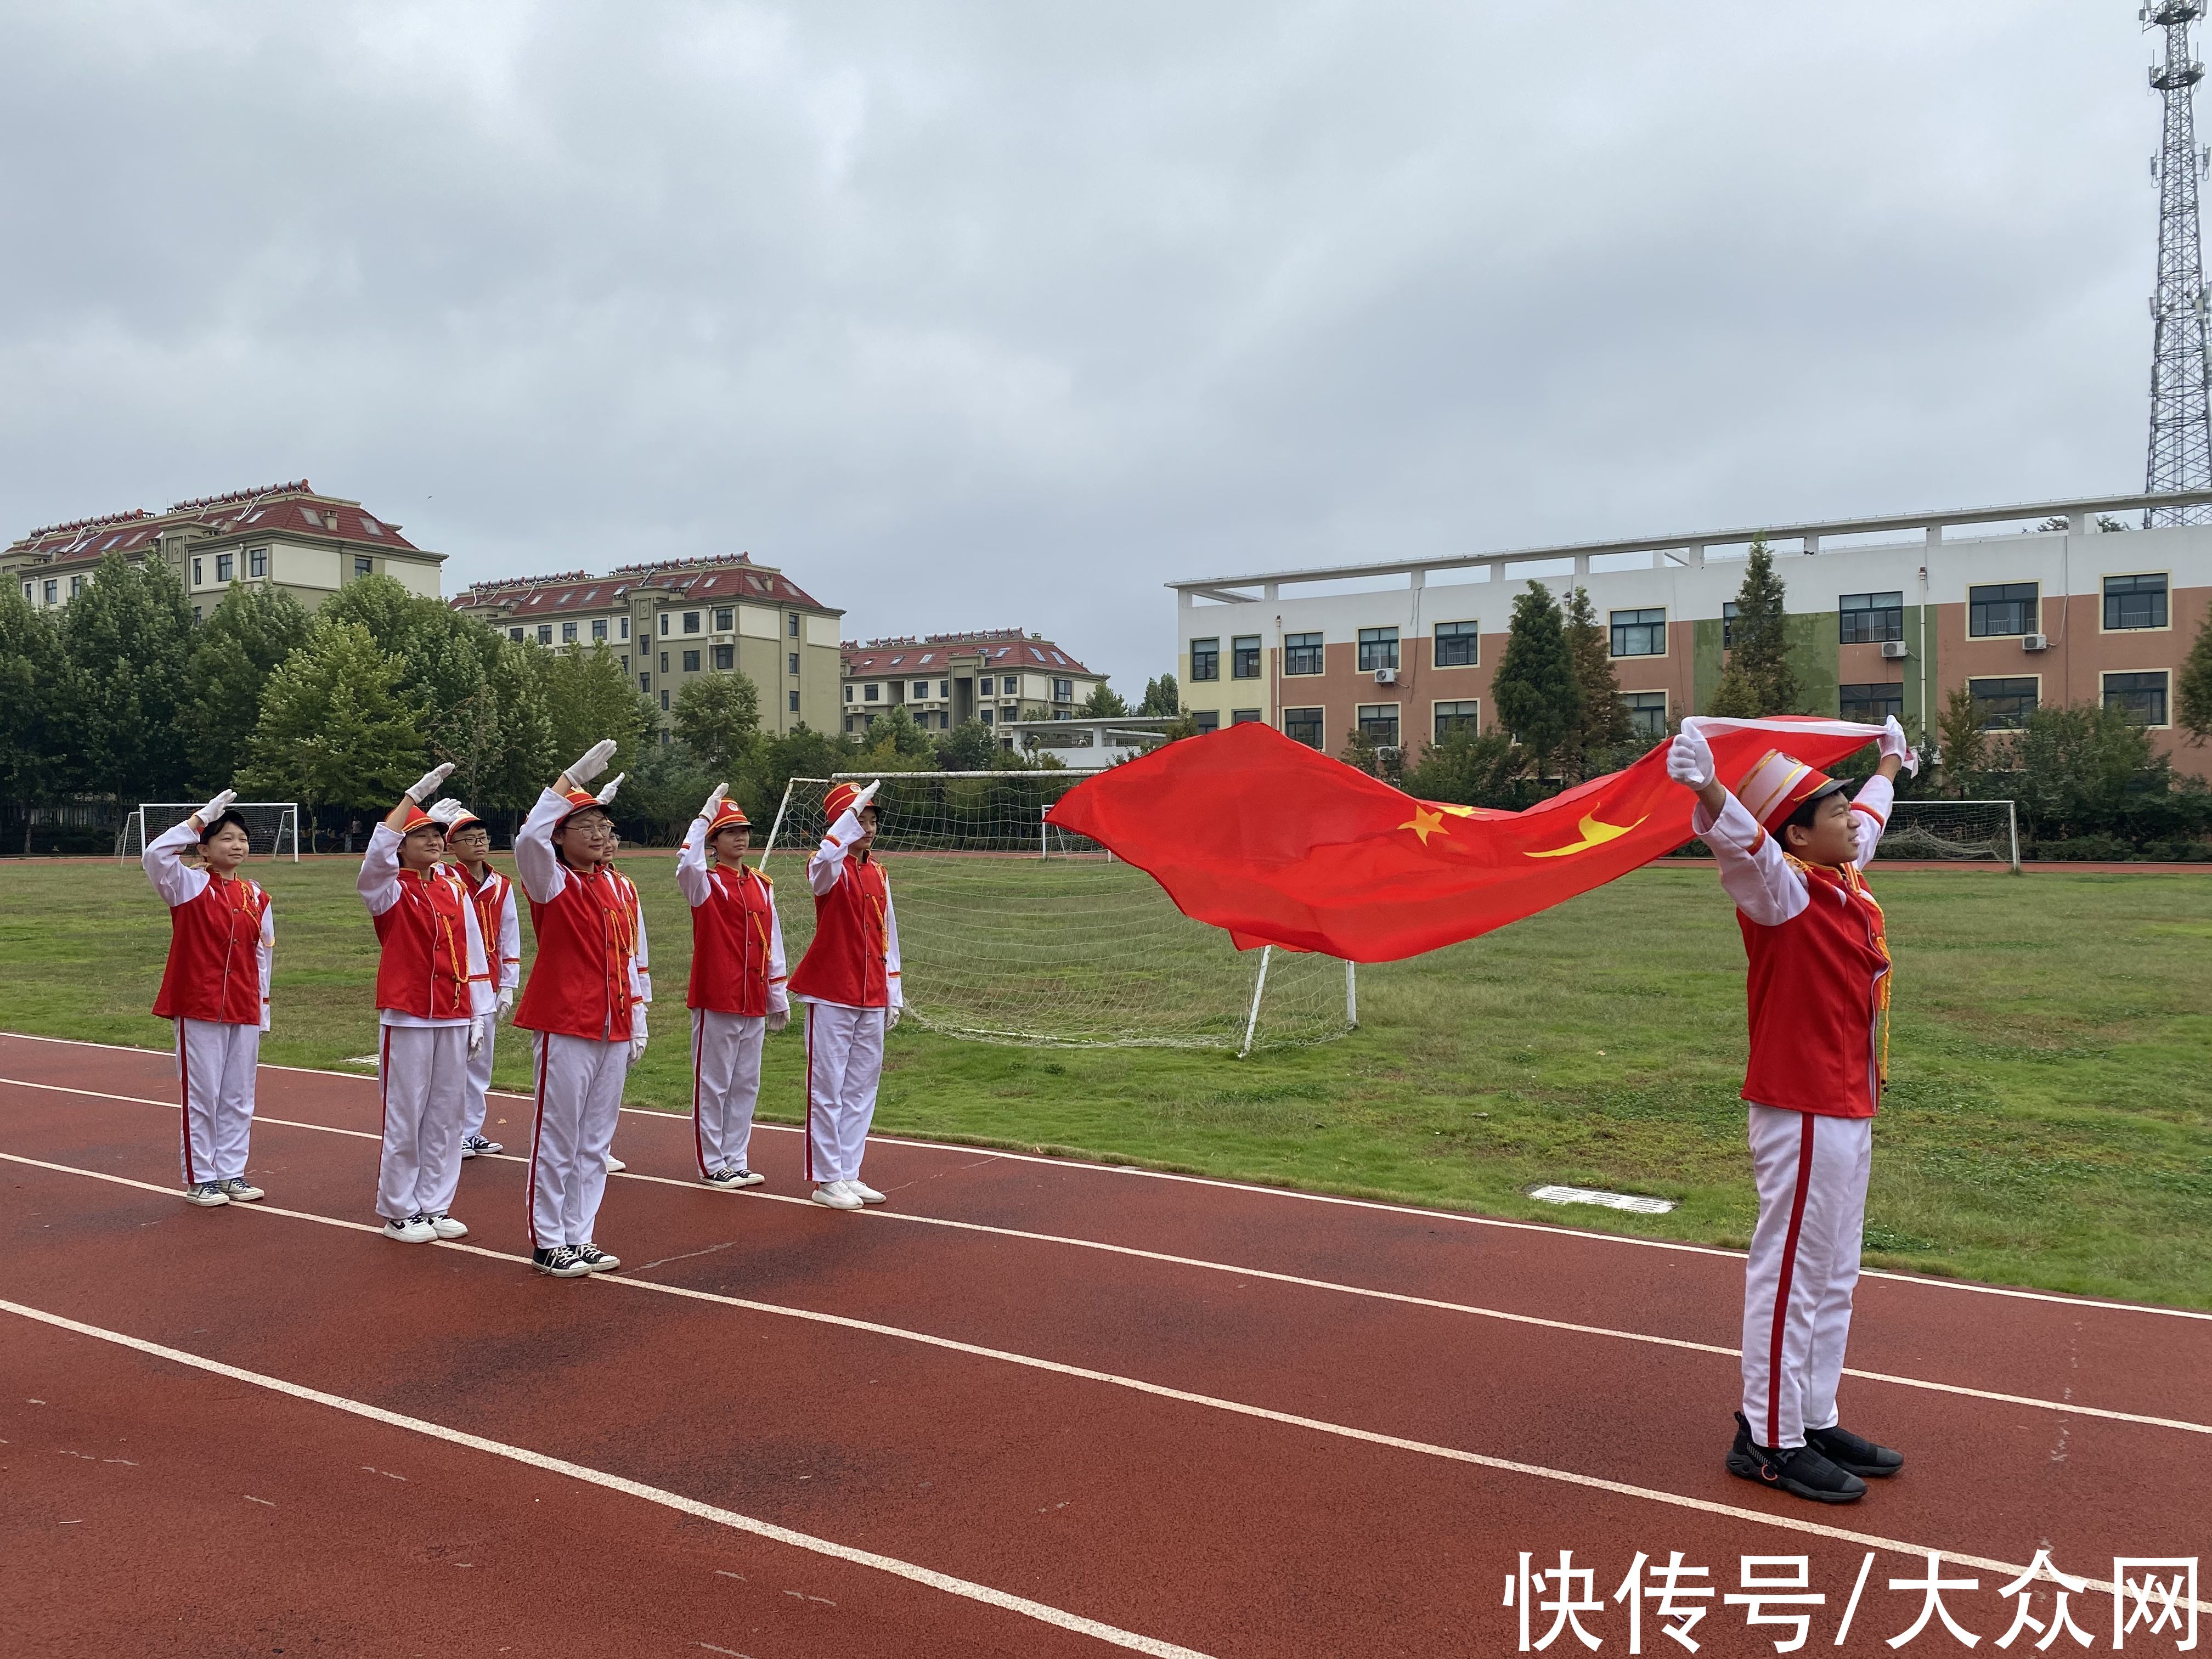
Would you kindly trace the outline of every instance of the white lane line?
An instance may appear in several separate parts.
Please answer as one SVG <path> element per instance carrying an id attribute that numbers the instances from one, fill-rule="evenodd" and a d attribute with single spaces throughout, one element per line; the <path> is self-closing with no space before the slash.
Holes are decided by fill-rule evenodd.
<path id="1" fill-rule="evenodd" d="M 1550 1318 L 1109 1243 L 893 1210 L 872 1208 L 858 1213 L 870 1223 L 905 1223 L 1084 1249 L 1207 1272 L 1571 1334 L 1740 1359 L 1741 1351 L 1735 1347 Z M 1843 1374 L 1856 1379 L 2044 1410 L 2212 1436 L 2211 1425 L 1846 1367 Z M 175 1109 L 173 1103 L 0 1078 L 4 1084 Z M 258 1115 L 256 1122 L 377 1140 L 375 1133 Z M 610 1178 L 697 1191 L 699 1182 L 628 1170 Z M 747 1201 L 764 1201 L 818 1209 L 811 1200 L 754 1190 L 742 1195 Z M 633 1273 L 728 1248 L 734 1241 L 641 1264 Z M 515 1154 L 479 1154 L 485 1160 L 524 1164 L 527 1160 Z"/>
<path id="2" fill-rule="evenodd" d="M 1577 1229 L 1553 1224 L 1515 1221 L 1443 1209 L 1373 1200 L 1073 1158 L 1023 1154 L 994 1147 L 871 1134 L 870 1142 L 935 1152 L 971 1155 L 1048 1166 L 1055 1170 L 1107 1173 L 1219 1188 L 1254 1195 L 1371 1211 L 1401 1217 L 1721 1258 L 1741 1262 L 1747 1253 L 1680 1242 Z M 2061 1306 L 2212 1322 L 2212 1311 L 2114 1302 L 1928 1277 L 1894 1270 L 1863 1269 L 1860 1276 L 1923 1288 L 2050 1304 Z M 168 1051 L 0 1030 L 0 1038 L 99 1048 L 160 1060 L 168 1059 Z M 357 1085 L 371 1082 L 356 1073 L 263 1063 L 261 1068 L 343 1079 Z M 687 1122 L 684 1115 L 650 1109 L 624 1107 L 626 1115 Z M 756 1120 L 756 1128 L 801 1134 L 802 1127 Z M 529 1100 L 531 1097 L 504 1091 L 490 1091 L 509 1099 Z"/>
<path id="3" fill-rule="evenodd" d="M 1160 1659 L 1209 1659 L 1198 1650 L 1152 1638 L 918 1565 L 797 1531 L 612 1474 L 210 1358 L 8 1300 L 0 1300 L 0 1310 L 254 1387 L 605 1488 L 763 1539 L 866 1568 Z"/>
<path id="4" fill-rule="evenodd" d="M 1416 1440 L 1185 1390 L 1140 1379 L 855 1318 L 630 1278 L 592 1274 L 589 1282 L 665 1295 L 873 1335 L 1127 1390 L 1140 1395 L 1370 1445 L 1845 1542 L 1851 1542 L 1923 1559 L 1931 1553 L 1956 1563 L 2019 1576 L 2026 1566 L 1825 1525 L 1812 1521 Z M 173 1197 L 173 1188 L 0 1152 L 1 1159 Z M 248 1211 L 381 1237 L 381 1229 L 370 1224 L 283 1209 L 263 1202 L 243 1206 Z M 464 1253 L 515 1266 L 525 1265 L 526 1258 L 456 1241 L 438 1241 L 430 1247 Z"/>

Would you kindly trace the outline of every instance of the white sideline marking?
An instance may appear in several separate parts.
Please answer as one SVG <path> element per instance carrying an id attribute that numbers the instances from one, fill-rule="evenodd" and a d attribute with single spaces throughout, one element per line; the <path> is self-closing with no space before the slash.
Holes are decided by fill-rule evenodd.
<path id="1" fill-rule="evenodd" d="M 1528 1195 L 1540 1200 L 1564 1205 L 1573 1204 L 1590 1205 L 1638 1213 L 1667 1214 L 1677 1207 L 1675 1201 L 1656 1197 L 1626 1194 L 1596 1189 L 1554 1184 L 1534 1187 Z"/>
<path id="2" fill-rule="evenodd" d="M 927 1225 L 1066 1247 L 1542 1328 L 1739 1359 L 1739 1348 L 1645 1333 L 1607 1328 L 1139 1249 L 1133 1247 L 893 1210 L 873 1208 L 851 1213 L 877 1222 Z M 1845 1367 L 1842 1374 L 1857 1379 L 2057 1412 L 2212 1436 L 2210 1425 Z M 2 1078 L 1 1084 L 175 1109 L 173 1103 Z M 381 1139 L 376 1133 L 258 1115 L 256 1122 L 368 1139 Z M 696 1190 L 696 1182 L 626 1170 L 611 1173 L 610 1178 Z M 809 1199 L 753 1190 L 743 1194 L 749 1200 L 817 1208 Z M 665 1257 L 634 1267 L 633 1273 L 708 1252 L 704 1249 Z M 488 1161 L 527 1164 L 520 1154 L 479 1154 Z M 41 1165 L 69 1172 L 94 1174 L 64 1165 Z M 727 1248 L 733 1240 L 708 1247 L 708 1250 Z"/>
<path id="3" fill-rule="evenodd" d="M 1222 1188 L 1254 1195 L 1374 1211 L 1402 1217 L 1722 1258 L 1741 1262 L 1747 1253 L 1682 1242 L 1593 1231 L 1551 1224 L 1516 1221 L 1443 1209 L 1385 1202 L 1068 1158 L 1043 1157 L 991 1147 L 871 1133 L 867 1139 L 876 1144 L 1042 1164 L 1056 1169 L 1139 1176 L 1156 1180 Z M 1897 1271 L 1868 1268 L 1860 1276 L 1925 1288 L 2039 1302 L 2068 1307 L 2212 1322 L 2212 1312 L 2081 1297 L 1941 1279 Z M 0 1037 L 66 1046 L 88 1047 L 155 1059 L 171 1059 L 171 1051 L 0 1030 Z M 355 1073 L 262 1062 L 260 1068 L 345 1079 L 358 1085 L 370 1081 Z M 686 1115 L 656 1109 L 624 1107 L 624 1114 L 688 1123 Z M 803 1134 L 802 1127 L 756 1121 L 756 1129 Z M 527 1101 L 531 1097 L 494 1089 L 501 1097 Z"/>
<path id="4" fill-rule="evenodd" d="M 1160 1659 L 1209 1659 L 1200 1651 L 1139 1634 L 918 1565 L 808 1534 L 600 1470 L 185 1352 L 14 1302 L 0 1299 L 0 1310 L 255 1387 L 605 1488 L 755 1536 L 885 1573 Z"/>
<path id="5" fill-rule="evenodd" d="M 1333 1423 L 1107 1372 L 854 1318 L 643 1280 L 592 1274 L 587 1282 L 622 1286 L 860 1332 L 1117 1388 L 1146 1395 L 1384 1448 L 1892 1552 L 1922 1559 L 1932 1555 L 1962 1565 L 2020 1576 L 2027 1566 L 1826 1525 L 1815 1522 Z M 173 1189 L 131 1179 L 0 1152 L 0 1159 L 90 1177 L 170 1197 Z M 343 1230 L 380 1235 L 380 1227 L 274 1206 L 264 1203 L 243 1206 L 247 1212 L 304 1220 Z M 428 1424 L 423 1431 L 527 1460 L 538 1455 Z M 524 1266 L 526 1258 L 455 1241 L 437 1241 L 431 1246 Z M 379 1411 L 270 1378 L 275 1387 L 369 1415 Z M 0 1308 L 100 1335 L 109 1334 L 0 1299 Z M 231 1368 L 191 1355 L 178 1355 L 184 1362 L 228 1373 Z M 175 1352 L 118 1334 L 112 1339 L 164 1354 Z M 621 1478 L 584 1470 L 581 1476 L 613 1486 Z M 2111 1594 L 2110 1582 L 2090 1581 L 2090 1588 Z M 807 1539 L 800 1547 L 843 1549 Z M 769 1524 L 734 1517 L 750 1528 Z M 692 1512 L 719 1519 L 703 1506 Z M 691 1501 L 664 1493 L 682 1506 Z M 639 1495 L 653 1495 L 656 1489 L 640 1487 Z M 2201 1611 L 2212 1612 L 2212 1603 L 2197 1603 Z M 262 1381 L 252 1374 L 240 1372 L 244 1380 Z M 1146 1650 L 1180 1654 L 1187 1650 Z"/>

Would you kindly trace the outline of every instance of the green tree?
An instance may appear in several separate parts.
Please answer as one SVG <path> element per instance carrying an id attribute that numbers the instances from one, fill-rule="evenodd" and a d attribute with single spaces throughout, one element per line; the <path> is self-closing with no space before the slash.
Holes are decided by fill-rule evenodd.
<path id="1" fill-rule="evenodd" d="M 1954 796 L 1960 796 L 1987 768 L 1989 751 L 1988 733 L 1984 730 L 1982 712 L 1965 684 L 1952 688 L 1938 716 L 1937 726 L 1947 790 Z"/>
<path id="2" fill-rule="evenodd" d="M 0 585 L 0 799 L 27 808 L 69 790 L 72 783 L 66 717 L 70 684 L 59 635 L 50 617 L 24 600 L 12 581 Z M 23 853 L 31 849 L 31 820 L 25 811 Z"/>
<path id="3" fill-rule="evenodd" d="M 2176 713 L 2180 724 L 2191 735 L 2191 743 L 2200 744 L 2212 737 L 2212 615 L 2200 625 L 2196 638 L 2180 671 L 2176 692 Z"/>
<path id="4" fill-rule="evenodd" d="M 1583 694 L 1565 632 L 1561 611 L 1543 583 L 1534 581 L 1514 601 L 1506 647 L 1492 684 L 1499 722 L 1531 753 L 1538 775 L 1545 775 L 1549 762 L 1572 744 L 1583 720 Z"/>
<path id="5" fill-rule="evenodd" d="M 305 608 L 283 589 L 234 584 L 196 635 L 187 679 L 191 714 L 190 752 L 196 777 L 211 784 L 231 779 L 247 761 L 258 719 L 262 690 L 269 676 L 307 636 L 311 620 Z"/>
<path id="6" fill-rule="evenodd" d="M 540 649 L 534 662 L 552 734 L 552 750 L 558 757 L 574 757 L 603 738 L 613 738 L 618 745 L 611 770 L 629 771 L 636 766 L 641 745 L 655 722 L 656 711 L 629 678 L 608 646 L 599 642 L 587 650 L 555 651 Z"/>
<path id="7" fill-rule="evenodd" d="M 1139 716 L 1173 717 L 1180 714 L 1178 682 L 1174 673 L 1166 673 L 1147 682 L 1142 701 L 1137 711 Z"/>
<path id="8" fill-rule="evenodd" d="M 931 736 L 916 723 L 903 705 L 895 704 L 867 726 L 863 740 L 866 747 L 857 769 L 905 771 L 933 769 L 937 765 L 935 744 Z"/>
<path id="9" fill-rule="evenodd" d="M 2039 840 L 2123 832 L 2131 806 L 2144 797 L 2164 797 L 2172 790 L 2171 765 L 2159 754 L 2149 730 L 2136 724 L 2119 708 L 2087 702 L 2039 708 L 2027 715 L 2021 727 L 1992 741 L 1991 770 L 2005 774 L 2003 793 L 2016 801 L 2025 832 Z"/>
<path id="10" fill-rule="evenodd" d="M 1110 718 L 1127 715 L 1130 712 L 1124 700 L 1112 690 L 1106 680 L 1101 680 L 1094 687 L 1089 696 L 1075 709 L 1079 718 Z"/>
<path id="11" fill-rule="evenodd" d="M 787 732 L 769 737 L 763 745 L 755 769 L 732 788 L 750 816 L 760 823 L 771 823 L 791 779 L 797 777 L 827 779 L 838 771 L 855 769 L 860 745 L 849 735 L 817 732 L 801 722 Z"/>
<path id="12" fill-rule="evenodd" d="M 678 740 L 724 781 L 733 778 L 754 758 L 762 741 L 759 689 L 748 676 L 735 671 L 716 672 L 691 679 L 679 689 L 672 701 L 672 724 Z"/>
<path id="13" fill-rule="evenodd" d="M 191 775 L 188 673 L 193 647 L 193 622 L 183 589 L 165 561 L 152 557 L 135 565 L 112 553 L 100 561 L 88 586 L 62 612 L 58 632 L 69 667 L 68 740 L 75 772 L 84 787 L 120 799 L 176 799 L 197 786 Z"/>
<path id="14" fill-rule="evenodd" d="M 1737 614 L 1732 624 L 1733 645 L 1706 714 L 1733 718 L 1750 718 L 1801 712 L 1801 689 L 1788 660 L 1784 583 L 1775 574 L 1771 553 L 1762 538 L 1752 543 L 1746 573 L 1736 599 Z"/>
<path id="15" fill-rule="evenodd" d="M 242 781 L 246 789 L 273 799 L 298 800 L 311 812 L 325 806 L 370 810 L 388 806 L 422 769 L 428 749 L 418 722 L 420 711 L 403 690 L 404 670 L 361 624 L 317 619 L 306 642 L 282 663 L 264 685 L 260 718 Z"/>
<path id="16" fill-rule="evenodd" d="M 1385 747 L 1363 727 L 1356 724 L 1346 733 L 1345 744 L 1338 757 L 1343 763 L 1372 776 L 1396 784 L 1403 770 L 1403 750 Z"/>
<path id="17" fill-rule="evenodd" d="M 993 728 L 973 718 L 951 729 L 938 740 L 937 750 L 939 769 L 949 771 L 979 771 L 994 769 L 1000 750 Z"/>
<path id="18" fill-rule="evenodd" d="M 682 741 L 644 744 L 613 805 L 613 813 L 624 842 L 649 846 L 667 846 L 678 843 L 707 796 L 718 784 L 732 780 Z M 757 833 L 764 840 L 765 826 Z"/>
<path id="19" fill-rule="evenodd" d="M 1565 612 L 1564 631 L 1582 700 L 1582 714 L 1563 755 L 1568 770 L 1578 780 L 1613 769 L 1620 757 L 1617 752 L 1632 742 L 1634 732 L 1612 662 L 1608 632 L 1597 620 L 1588 591 L 1578 585 L 1571 590 Z"/>
<path id="20" fill-rule="evenodd" d="M 1401 786 L 1409 793 L 1425 799 L 1510 810 L 1525 808 L 1544 794 L 1528 776 L 1529 756 L 1504 732 L 1494 727 L 1480 733 L 1462 728 L 1449 732 L 1443 741 L 1425 746 L 1418 763 L 1406 771 Z"/>

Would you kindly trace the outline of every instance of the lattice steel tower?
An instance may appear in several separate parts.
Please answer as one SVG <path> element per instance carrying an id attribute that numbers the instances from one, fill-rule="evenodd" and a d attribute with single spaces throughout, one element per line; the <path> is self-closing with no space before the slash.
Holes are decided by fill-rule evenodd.
<path id="1" fill-rule="evenodd" d="M 2193 130 L 2193 90 L 2204 71 L 2191 49 L 2190 27 L 2204 15 L 2204 0 L 2153 0 L 2138 13 L 2144 29 L 2163 31 L 2163 58 L 2149 69 L 2149 83 L 2163 98 L 2163 133 L 2160 154 L 2153 163 L 2160 196 L 2157 289 L 2150 302 L 2154 333 L 2146 489 L 2149 492 L 2212 488 L 2212 398 L 2209 398 L 2206 349 L 2207 299 L 2203 276 L 2198 209 L 2198 180 L 2206 159 L 2197 149 Z M 2212 505 L 2146 509 L 2144 526 L 2212 522 Z"/>

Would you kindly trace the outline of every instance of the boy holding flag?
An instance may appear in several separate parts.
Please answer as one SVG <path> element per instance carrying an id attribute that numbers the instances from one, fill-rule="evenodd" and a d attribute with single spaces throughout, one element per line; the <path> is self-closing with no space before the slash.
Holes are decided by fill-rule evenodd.
<path id="1" fill-rule="evenodd" d="M 495 990 L 495 1006 L 480 1045 L 471 1051 L 467 1067 L 467 1094 L 462 1125 L 460 1155 L 463 1159 L 501 1152 L 504 1147 L 482 1135 L 495 1057 L 496 1021 L 512 1011 L 520 979 L 520 940 L 518 915 L 512 882 L 488 864 L 492 839 L 487 824 L 459 801 L 448 797 L 428 810 L 445 828 L 446 846 L 474 905 Z"/>
<path id="2" fill-rule="evenodd" d="M 693 1032 L 695 1147 L 702 1181 L 720 1190 L 736 1190 L 759 1184 L 764 1177 L 750 1170 L 747 1158 L 765 1034 L 783 1030 L 789 1020 L 783 939 L 769 878 L 742 861 L 750 839 L 749 821 L 724 784 L 716 787 L 690 828 L 677 863 L 677 882 L 690 908 L 695 946 L 687 998 Z"/>
<path id="3" fill-rule="evenodd" d="M 1859 1264 L 1874 1119 L 1884 1082 L 1891 966 L 1882 914 L 1859 872 L 1874 854 L 1893 805 L 1894 775 L 1916 761 L 1894 717 L 1881 733 L 1880 768 L 1852 799 L 1844 785 L 1778 750 L 1768 750 L 1730 792 L 1718 781 L 1709 742 L 1693 728 L 1671 740 L 1668 775 L 1699 798 L 1692 826 L 1715 854 L 1723 889 L 1735 902 L 1748 960 L 1749 1059 L 1744 1088 L 1759 1210 L 1747 1261 L 1741 1352 L 1743 1400 L 1726 1467 L 1735 1476 L 1826 1504 L 1853 1503 L 1866 1492 L 1865 1479 L 1895 1475 L 1904 1458 L 1839 1426 L 1836 1401 Z"/>

